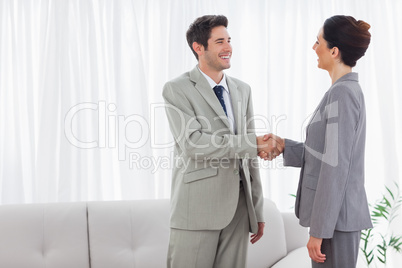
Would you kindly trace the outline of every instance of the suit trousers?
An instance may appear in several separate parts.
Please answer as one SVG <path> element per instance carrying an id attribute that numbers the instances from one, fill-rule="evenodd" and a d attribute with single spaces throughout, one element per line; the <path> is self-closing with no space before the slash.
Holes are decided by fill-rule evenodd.
<path id="1" fill-rule="evenodd" d="M 316 263 L 312 260 L 312 268 L 355 268 L 357 263 L 358 256 L 361 231 L 349 232 L 345 232 L 335 231 L 333 237 L 330 239 L 323 239 L 321 248 L 321 252 L 326 255 L 326 259 L 324 263 Z"/>
<path id="2" fill-rule="evenodd" d="M 244 268 L 246 265 L 249 231 L 249 221 L 244 189 L 240 182 L 238 205 L 234 217 L 227 227 L 221 230 L 186 230 L 171 228 L 169 245 L 167 263 L 167 268 Z"/>

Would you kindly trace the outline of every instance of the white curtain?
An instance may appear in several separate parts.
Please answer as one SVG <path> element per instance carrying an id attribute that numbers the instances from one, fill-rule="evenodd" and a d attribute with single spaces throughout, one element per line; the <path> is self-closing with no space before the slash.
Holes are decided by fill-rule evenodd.
<path id="1" fill-rule="evenodd" d="M 229 31 L 232 37 L 233 51 L 232 68 L 226 72 L 247 82 L 252 86 L 255 110 L 260 134 L 271 131 L 288 138 L 303 140 L 305 122 L 330 84 L 329 75 L 316 67 L 316 55 L 311 48 L 321 25 L 326 18 L 336 14 L 348 14 L 371 23 L 372 42 L 369 49 L 356 68 L 365 94 L 368 112 L 367 151 L 367 188 L 370 199 L 376 199 L 384 183 L 401 182 L 399 166 L 402 146 L 401 107 L 400 79 L 402 54 L 400 49 L 402 26 L 402 1 L 186 1 L 182 0 L 162 1 L 0 1 L 0 86 L 0 111 L 1 203 L 154 198 L 169 198 L 172 141 L 162 105 L 161 91 L 165 82 L 192 68 L 197 63 L 186 43 L 185 34 L 189 24 L 197 17 L 204 14 L 225 14 L 229 19 Z M 265 195 L 275 200 L 280 208 L 287 209 L 294 201 L 287 195 L 295 192 L 298 176 L 298 169 L 283 168 L 282 159 L 261 163 Z"/>
<path id="2" fill-rule="evenodd" d="M 402 56 L 400 48 L 402 27 L 402 1 L 239 1 L 186 1 L 182 0 L 124 1 L 0 1 L 0 125 L 0 165 L 1 203 L 13 203 L 120 199 L 169 198 L 172 141 L 162 105 L 161 90 L 165 82 L 192 68 L 197 63 L 186 43 L 185 34 L 189 24 L 197 17 L 204 14 L 225 14 L 229 19 L 229 31 L 232 37 L 233 51 L 232 68 L 226 72 L 247 82 L 253 87 L 255 112 L 261 134 L 272 131 L 282 136 L 298 140 L 303 140 L 304 125 L 330 83 L 328 74 L 316 67 L 316 55 L 311 48 L 321 25 L 326 18 L 336 14 L 348 14 L 371 23 L 372 42 L 366 56 L 360 60 L 355 70 L 360 73 L 360 82 L 365 93 L 368 113 L 367 150 L 367 188 L 370 200 L 377 198 L 384 183 L 401 182 L 399 166 L 402 146 L 401 107 L 400 77 Z M 281 209 L 288 209 L 294 201 L 287 195 L 295 192 L 298 176 L 298 169 L 283 168 L 282 159 L 261 163 L 265 195 L 275 200 Z"/>
<path id="3" fill-rule="evenodd" d="M 165 82 L 194 67 L 197 62 L 186 44 L 185 33 L 189 25 L 196 17 L 206 14 L 223 14 L 228 17 L 233 49 L 232 68 L 226 72 L 252 85 L 255 113 L 258 118 L 259 133 L 274 132 L 284 137 L 302 141 L 305 123 L 330 85 L 329 75 L 316 67 L 316 55 L 311 48 L 319 29 L 326 18 L 338 14 L 352 15 L 371 24 L 372 41 L 365 57 L 361 59 L 356 67 L 365 96 L 367 109 L 366 184 L 369 201 L 374 201 L 381 196 L 384 184 L 391 185 L 395 181 L 402 185 L 399 165 L 402 161 L 401 79 L 402 69 L 402 0 L 334 0 L 330 1 L 308 0 L 258 0 L 206 0 L 202 1 L 174 0 L 91 1 L 87 0 L 2 0 L 0 6 L 0 204 L 70 201 L 168 198 L 170 193 L 170 174 L 172 166 L 172 140 L 162 105 L 161 91 Z M 265 196 L 273 199 L 281 210 L 290 209 L 295 199 L 289 195 L 296 192 L 299 169 L 284 168 L 281 157 L 273 162 L 260 162 Z"/>
<path id="4" fill-rule="evenodd" d="M 333 0 L 329 1 L 309 0 L 251 0 L 168 0 L 97 1 L 83 0 L 2 0 L 0 4 L 0 204 L 100 200 L 116 200 L 169 198 L 172 166 L 172 139 L 164 112 L 161 94 L 164 83 L 195 66 L 196 61 L 186 43 L 185 33 L 189 25 L 196 17 L 206 14 L 223 14 L 228 17 L 233 49 L 232 67 L 226 72 L 252 85 L 258 133 L 274 132 L 281 136 L 303 141 L 305 124 L 324 93 L 331 86 L 328 74 L 316 67 L 316 55 L 311 48 L 319 29 L 326 18 L 338 14 L 352 15 L 371 24 L 372 41 L 365 57 L 361 59 L 356 67 L 365 96 L 367 109 L 366 186 L 369 201 L 373 202 L 384 194 L 384 185 L 402 184 L 399 165 L 402 161 L 401 83 L 402 57 L 400 46 L 402 42 L 402 0 Z M 289 210 L 293 205 L 298 179 L 299 169 L 285 168 L 281 157 L 272 162 L 261 162 L 261 172 L 265 196 L 272 199 L 281 210 Z M 400 216 L 393 228 L 396 233 L 401 233 L 402 220 Z M 396 254 L 392 260 L 396 264 L 402 258 Z"/>

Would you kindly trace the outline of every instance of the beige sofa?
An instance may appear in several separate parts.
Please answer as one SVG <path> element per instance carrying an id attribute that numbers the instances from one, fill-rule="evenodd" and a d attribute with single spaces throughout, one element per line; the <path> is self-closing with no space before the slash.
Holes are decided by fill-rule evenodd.
<path id="1" fill-rule="evenodd" d="M 166 260 L 169 232 L 169 200 L 139 200 L 137 201 L 115 201 L 39 204 L 6 205 L 0 206 L 0 267 L 15 268 L 115 268 L 159 268 L 166 267 Z M 256 244 L 249 246 L 248 268 L 268 267 L 281 268 L 299 267 L 311 267 L 310 260 L 305 246 L 308 238 L 308 230 L 299 226 L 296 217 L 291 213 L 280 213 L 272 201 L 265 199 L 264 211 L 266 220 L 265 236 Z"/>

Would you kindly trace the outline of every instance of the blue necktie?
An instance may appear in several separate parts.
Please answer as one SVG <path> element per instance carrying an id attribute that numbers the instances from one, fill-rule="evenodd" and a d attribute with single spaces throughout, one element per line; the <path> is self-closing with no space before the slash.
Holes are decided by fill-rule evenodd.
<path id="1" fill-rule="evenodd" d="M 227 112 L 223 96 L 223 91 L 225 90 L 223 86 L 219 85 L 218 85 L 213 88 L 213 89 L 223 109 L 227 117 Z"/>

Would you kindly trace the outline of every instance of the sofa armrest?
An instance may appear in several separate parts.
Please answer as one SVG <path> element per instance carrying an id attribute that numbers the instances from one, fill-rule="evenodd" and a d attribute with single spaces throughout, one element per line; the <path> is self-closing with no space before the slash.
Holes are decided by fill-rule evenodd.
<path id="1" fill-rule="evenodd" d="M 289 268 L 293 267 L 302 268 L 311 268 L 311 260 L 309 257 L 308 251 L 306 247 L 301 247 L 297 249 L 292 251 L 285 257 L 275 264 L 275 265 L 271 266 L 271 268 Z"/>
<path id="2" fill-rule="evenodd" d="M 283 222 L 283 218 L 280 212 L 273 201 L 269 199 L 264 199 L 264 218 L 266 222 L 265 225 L 264 234 L 258 242 L 254 244 L 249 244 L 248 251 L 247 263 L 246 267 L 255 268 L 263 268 L 270 267 L 280 260 L 285 257 L 287 253 L 286 248 L 286 244 L 285 231 Z"/>
<path id="3" fill-rule="evenodd" d="M 304 227 L 300 225 L 298 220 L 294 213 L 288 212 L 282 212 L 282 216 L 284 224 L 286 240 L 287 250 L 288 253 L 298 248 L 306 246 L 309 238 L 308 228 Z"/>

